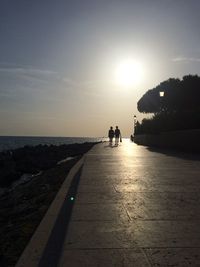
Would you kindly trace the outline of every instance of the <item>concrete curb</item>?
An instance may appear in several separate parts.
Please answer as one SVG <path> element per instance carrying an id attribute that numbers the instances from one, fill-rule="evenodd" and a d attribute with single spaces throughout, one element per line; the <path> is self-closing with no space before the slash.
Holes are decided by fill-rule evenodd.
<path id="1" fill-rule="evenodd" d="M 41 222 L 37 228 L 31 239 L 20 257 L 15 267 L 34 267 L 38 266 L 43 253 L 50 236 L 51 233 L 61 208 L 64 201 L 72 180 L 75 175 L 78 171 L 83 163 L 84 163 L 85 155 L 83 155 L 83 157 L 72 167 L 56 196 L 52 203 Z"/>

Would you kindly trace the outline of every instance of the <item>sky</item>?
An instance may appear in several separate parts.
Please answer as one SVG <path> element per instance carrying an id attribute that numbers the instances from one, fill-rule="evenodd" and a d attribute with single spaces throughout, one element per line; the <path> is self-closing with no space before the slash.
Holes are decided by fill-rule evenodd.
<path id="1" fill-rule="evenodd" d="M 97 137 L 107 136 L 109 127 L 118 125 L 121 130 L 123 136 L 130 136 L 133 130 L 133 116 L 136 115 L 139 121 L 147 115 L 137 112 L 137 102 L 147 90 L 151 89 L 163 81 L 171 77 L 180 78 L 189 74 L 200 74 L 200 23 L 199 16 L 200 0 L 83 0 L 0 0 L 0 135 L 42 136 Z M 119 80 L 120 73 L 116 74 L 121 62 L 131 61 L 137 62 L 142 74 L 139 80 L 134 80 L 128 85 Z M 133 76 L 138 76 L 137 68 L 131 71 Z"/>

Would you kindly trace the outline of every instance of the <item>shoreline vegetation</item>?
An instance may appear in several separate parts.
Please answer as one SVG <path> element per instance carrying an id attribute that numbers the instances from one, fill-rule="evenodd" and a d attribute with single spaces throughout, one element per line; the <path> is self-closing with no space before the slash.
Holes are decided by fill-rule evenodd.
<path id="1" fill-rule="evenodd" d="M 90 143 L 63 145 L 58 146 L 54 145 L 39 145 L 34 147 L 28 146 L 14 150 L 4 151 L 0 153 L 0 238 L 0 266 L 5 267 L 15 266 L 17 261 L 49 207 L 52 202 L 70 170 L 83 154 L 90 150 L 98 142 Z"/>

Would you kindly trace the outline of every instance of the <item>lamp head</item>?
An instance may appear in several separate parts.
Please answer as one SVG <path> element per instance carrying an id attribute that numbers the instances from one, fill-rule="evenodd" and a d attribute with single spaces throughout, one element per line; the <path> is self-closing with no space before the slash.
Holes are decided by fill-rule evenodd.
<path id="1" fill-rule="evenodd" d="M 160 91 L 159 93 L 160 97 L 164 97 L 164 91 Z"/>

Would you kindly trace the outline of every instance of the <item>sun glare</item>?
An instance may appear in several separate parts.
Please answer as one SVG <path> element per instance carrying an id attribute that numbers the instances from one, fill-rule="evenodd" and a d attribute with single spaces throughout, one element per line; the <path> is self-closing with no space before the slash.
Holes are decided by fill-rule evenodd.
<path id="1" fill-rule="evenodd" d="M 115 71 L 115 79 L 117 83 L 118 84 L 122 86 L 129 87 L 134 85 L 137 84 L 142 81 L 143 75 L 143 66 L 139 62 L 132 60 L 125 60 L 121 62 L 120 62 Z"/>

